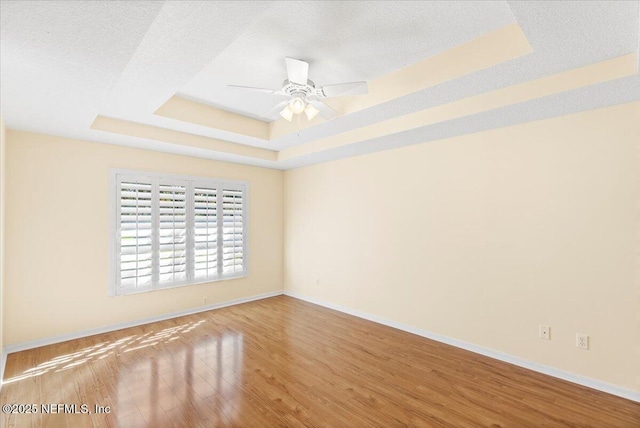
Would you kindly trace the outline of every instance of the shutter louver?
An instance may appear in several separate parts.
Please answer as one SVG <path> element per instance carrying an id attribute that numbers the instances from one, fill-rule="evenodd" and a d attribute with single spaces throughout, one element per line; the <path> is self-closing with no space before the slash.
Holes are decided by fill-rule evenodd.
<path id="1" fill-rule="evenodd" d="M 186 281 L 187 220 L 186 195 L 186 187 L 174 184 L 158 184 L 158 226 L 159 230 L 158 239 L 159 266 L 158 281 L 162 283 L 177 283 Z"/>
<path id="2" fill-rule="evenodd" d="M 194 212 L 194 278 L 201 279 L 218 276 L 218 247 L 217 189 L 197 186 L 193 190 Z"/>
<path id="3" fill-rule="evenodd" d="M 121 288 L 128 289 L 146 288 L 151 286 L 152 280 L 153 249 L 152 236 L 153 227 L 152 204 L 152 184 L 148 182 L 123 181 L 119 183 L 119 203 L 120 207 L 118 223 L 120 252 L 119 257 L 119 284 Z"/>
<path id="4" fill-rule="evenodd" d="M 222 272 L 224 276 L 244 271 L 244 232 L 243 209 L 244 203 L 242 190 L 222 189 L 223 220 L 223 226 L 222 236 L 223 242 L 222 249 L 223 253 L 222 264 Z"/>

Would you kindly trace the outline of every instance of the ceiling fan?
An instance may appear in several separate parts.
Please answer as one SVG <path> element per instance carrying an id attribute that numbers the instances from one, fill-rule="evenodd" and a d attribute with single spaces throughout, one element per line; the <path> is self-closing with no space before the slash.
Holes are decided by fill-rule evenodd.
<path id="1" fill-rule="evenodd" d="M 285 96 L 289 99 L 280 102 L 262 115 L 264 117 L 269 117 L 277 111 L 284 119 L 291 121 L 294 114 L 298 115 L 304 112 L 308 120 L 312 120 L 318 113 L 325 119 L 330 119 L 337 116 L 339 113 L 321 101 L 321 99 L 332 97 L 367 94 L 368 86 L 366 81 L 353 82 L 316 87 L 313 81 L 308 79 L 309 64 L 304 61 L 287 57 L 285 60 L 288 78 L 283 83 L 282 88 L 278 90 L 232 85 L 228 85 L 229 88 L 275 95 L 280 96 Z"/>

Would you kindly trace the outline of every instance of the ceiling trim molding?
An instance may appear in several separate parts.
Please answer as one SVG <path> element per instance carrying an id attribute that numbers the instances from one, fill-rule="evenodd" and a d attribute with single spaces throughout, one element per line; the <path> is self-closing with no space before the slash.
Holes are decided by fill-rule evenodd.
<path id="1" fill-rule="evenodd" d="M 269 140 L 269 124 L 265 122 L 195 101 L 176 95 L 174 95 L 156 110 L 153 114 L 173 119 L 191 123 L 207 127 L 265 140 Z"/>
<path id="2" fill-rule="evenodd" d="M 515 85 L 430 108 L 351 130 L 346 132 L 278 151 L 278 160 L 282 161 L 318 152 L 410 130 L 458 118 L 513 105 L 527 101 L 636 74 L 636 54 L 632 53 L 594 64 Z"/>
<path id="3" fill-rule="evenodd" d="M 551 96 L 532 100 L 512 106 L 508 106 L 428 126 L 343 146 L 317 153 L 308 154 L 295 159 L 278 162 L 278 169 L 290 170 L 351 157 L 410 146 L 470 136 L 479 133 L 496 131 L 500 129 L 568 116 L 582 114 L 586 112 L 632 104 L 636 105 L 640 114 L 640 78 L 632 76 L 614 81 L 605 82 L 585 88 L 556 94 Z M 605 100 L 602 95 L 606 92 L 610 97 Z"/>
<path id="4" fill-rule="evenodd" d="M 98 116 L 91 125 L 91 129 L 115 133 L 118 134 L 192 147 L 218 152 L 263 160 L 273 161 L 277 161 L 277 152 L 270 150 L 243 145 L 206 137 L 128 121 L 119 119 L 102 116 Z"/>

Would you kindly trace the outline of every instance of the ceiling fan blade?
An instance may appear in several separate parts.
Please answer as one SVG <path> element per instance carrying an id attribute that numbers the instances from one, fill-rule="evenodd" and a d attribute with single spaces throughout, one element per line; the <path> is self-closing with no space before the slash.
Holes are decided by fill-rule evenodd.
<path id="1" fill-rule="evenodd" d="M 328 85 L 321 88 L 322 91 L 325 97 L 348 96 L 367 94 L 368 92 L 368 85 L 366 81 L 361 81 L 359 82 L 344 83 L 342 84 Z"/>
<path id="2" fill-rule="evenodd" d="M 290 82 L 295 83 L 301 85 L 306 85 L 308 78 L 308 72 L 309 64 L 304 61 L 292 58 L 287 57 L 285 59 L 287 71 L 288 79 Z"/>
<path id="3" fill-rule="evenodd" d="M 289 100 L 284 100 L 275 105 L 270 109 L 261 115 L 261 117 L 269 118 L 273 115 L 280 112 L 289 102 Z"/>
<path id="4" fill-rule="evenodd" d="M 318 110 L 320 115 L 325 119 L 331 119 L 338 116 L 340 114 L 339 113 L 329 106 L 322 102 L 317 100 L 312 100 L 314 101 L 309 101 L 310 104 Z"/>
<path id="5" fill-rule="evenodd" d="M 278 91 L 275 90 L 264 88 L 249 87 L 245 86 L 231 85 L 227 85 L 228 88 L 236 89 L 251 92 L 255 92 L 267 94 L 274 94 Z"/>

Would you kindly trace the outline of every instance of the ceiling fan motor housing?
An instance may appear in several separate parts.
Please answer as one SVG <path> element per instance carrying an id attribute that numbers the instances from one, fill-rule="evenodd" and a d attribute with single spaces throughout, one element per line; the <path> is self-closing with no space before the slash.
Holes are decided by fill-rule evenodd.
<path id="1" fill-rule="evenodd" d="M 298 97 L 305 98 L 312 97 L 323 98 L 324 95 L 321 89 L 317 89 L 314 82 L 308 79 L 306 85 L 302 85 L 286 80 L 283 83 L 282 93 L 283 93 L 292 97 Z"/>

